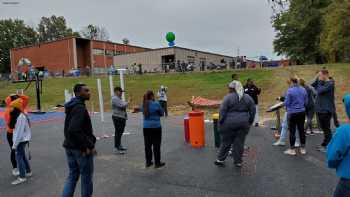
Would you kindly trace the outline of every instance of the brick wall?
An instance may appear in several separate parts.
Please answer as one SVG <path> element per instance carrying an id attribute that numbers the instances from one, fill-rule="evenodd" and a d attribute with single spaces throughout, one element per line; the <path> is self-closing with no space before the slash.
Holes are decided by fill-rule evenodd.
<path id="1" fill-rule="evenodd" d="M 27 58 L 31 61 L 33 66 L 35 67 L 39 66 L 43 66 L 49 70 L 49 71 L 60 72 L 63 70 L 68 71 L 74 67 L 73 46 L 73 38 L 69 38 L 71 39 L 66 39 L 48 43 L 46 43 L 29 47 L 19 48 L 15 49 L 11 49 L 11 71 L 12 73 L 16 72 L 18 63 L 21 58 Z"/>
<path id="2" fill-rule="evenodd" d="M 20 48 L 11 49 L 11 72 L 15 74 L 19 60 L 22 58 L 28 58 L 34 67 L 43 66 L 51 72 L 62 72 L 64 69 L 66 73 L 76 66 L 83 69 L 91 66 L 91 63 L 96 67 L 105 68 L 113 64 L 113 56 L 99 55 L 94 55 L 90 56 L 92 52 L 91 49 L 99 49 L 123 52 L 124 53 L 131 53 L 144 51 L 148 50 L 145 48 L 108 42 L 83 39 L 77 38 L 67 38 L 61 40 L 38 44 L 40 45 L 31 46 Z M 74 52 L 74 45 L 76 50 Z M 93 58 L 92 62 L 90 57 Z"/>

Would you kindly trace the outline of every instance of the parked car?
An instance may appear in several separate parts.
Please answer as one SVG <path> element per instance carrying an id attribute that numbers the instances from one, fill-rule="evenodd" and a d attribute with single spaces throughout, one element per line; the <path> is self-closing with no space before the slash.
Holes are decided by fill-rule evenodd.
<path id="1" fill-rule="evenodd" d="M 72 76 L 76 77 L 80 76 L 80 70 L 78 69 L 72 69 L 68 72 L 68 76 Z"/>
<path id="2" fill-rule="evenodd" d="M 227 69 L 227 64 L 221 64 L 217 65 L 217 68 L 215 69 L 219 70 L 223 70 Z"/>
<path id="3" fill-rule="evenodd" d="M 118 70 L 114 67 L 110 67 L 109 69 L 108 67 L 107 74 L 110 75 L 117 75 L 118 74 Z"/>
<path id="4" fill-rule="evenodd" d="M 217 65 L 213 64 L 215 63 L 210 62 L 207 66 L 207 70 L 213 70 L 217 69 Z"/>

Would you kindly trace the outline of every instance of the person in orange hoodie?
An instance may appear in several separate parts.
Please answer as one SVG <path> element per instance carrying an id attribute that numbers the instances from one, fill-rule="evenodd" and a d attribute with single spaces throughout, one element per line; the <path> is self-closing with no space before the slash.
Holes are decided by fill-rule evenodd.
<path id="1" fill-rule="evenodd" d="M 11 154 L 11 163 L 13 168 L 12 172 L 13 176 L 18 176 L 19 174 L 19 172 L 17 168 L 17 164 L 16 159 L 15 150 L 12 149 L 13 143 L 13 136 L 14 124 L 10 124 L 11 116 L 11 108 L 10 106 L 11 102 L 19 98 L 23 99 L 22 100 L 22 110 L 23 110 L 27 107 L 29 99 L 29 97 L 25 95 L 10 94 L 5 100 L 6 106 L 4 114 L 4 119 L 6 124 L 7 134 L 7 140 L 11 150 L 10 156 Z"/>

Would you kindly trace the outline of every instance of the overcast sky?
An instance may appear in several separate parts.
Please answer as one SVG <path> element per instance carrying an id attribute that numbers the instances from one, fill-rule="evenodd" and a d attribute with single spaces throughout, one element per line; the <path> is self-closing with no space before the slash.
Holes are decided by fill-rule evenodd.
<path id="1" fill-rule="evenodd" d="M 79 31 L 85 26 L 92 24 L 103 26 L 108 30 L 110 41 L 119 42 L 125 37 L 129 39 L 133 45 L 138 45 L 153 48 L 165 47 L 167 44 L 165 37 L 166 32 L 171 31 L 176 34 L 176 45 L 183 47 L 231 55 L 237 55 L 237 48 L 239 47 L 240 55 L 245 55 L 251 57 L 261 55 L 265 55 L 271 58 L 275 58 L 272 43 L 274 36 L 274 31 L 270 22 L 271 10 L 267 0 L 154 0 L 0 0 L 0 18 L 19 18 L 24 20 L 28 25 L 35 26 L 39 21 L 42 16 L 50 16 L 54 14 L 58 16 L 64 16 L 68 24 L 75 31 Z M 16 5 L 11 5 L 5 4 L 2 2 L 20 2 Z"/>

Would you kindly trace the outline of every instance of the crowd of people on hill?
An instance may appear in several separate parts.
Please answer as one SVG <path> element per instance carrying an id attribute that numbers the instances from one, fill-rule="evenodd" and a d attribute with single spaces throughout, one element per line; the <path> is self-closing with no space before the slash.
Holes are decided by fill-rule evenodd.
<path id="1" fill-rule="evenodd" d="M 340 179 L 334 195 L 335 197 L 350 196 L 350 124 L 339 125 L 335 107 L 335 80 L 329 76 L 328 70 L 322 68 L 313 81 L 308 84 L 302 79 L 294 76 L 287 80 L 287 90 L 280 100 L 284 103 L 286 111 L 283 120 L 280 139 L 272 145 L 279 146 L 285 146 L 289 135 L 289 148 L 283 153 L 293 156 L 297 155 L 298 149 L 301 155 L 306 155 L 306 136 L 311 136 L 315 134 L 313 119 L 316 114 L 317 126 L 324 134 L 323 140 L 317 150 L 327 153 L 327 160 L 329 168 L 336 168 Z M 73 89 L 75 97 L 65 104 L 64 139 L 63 145 L 69 170 L 69 174 L 65 182 L 62 197 L 73 197 L 77 182 L 81 176 L 81 195 L 85 197 L 92 196 L 93 188 L 94 157 L 97 153 L 95 146 L 96 141 L 89 113 L 84 102 L 90 99 L 91 94 L 88 86 L 84 84 L 76 84 Z M 214 164 L 218 166 L 225 166 L 225 160 L 231 151 L 235 166 L 239 168 L 243 166 L 243 156 L 246 138 L 252 125 L 259 127 L 259 104 L 258 99 L 262 90 L 256 86 L 252 79 L 248 79 L 244 87 L 240 82 L 237 75 L 233 73 L 232 80 L 228 85 L 228 93 L 223 99 L 219 112 L 219 131 L 221 138 L 221 144 Z M 27 181 L 27 177 L 32 176 L 32 171 L 29 163 L 30 157 L 26 155 L 25 149 L 31 140 L 31 124 L 25 109 L 28 104 L 28 97 L 24 95 L 10 95 L 6 100 L 5 118 L 7 129 L 7 138 L 11 151 L 12 174 L 17 178 L 12 182 L 13 186 Z M 145 160 L 145 167 L 163 168 L 165 164 L 161 159 L 162 126 L 161 121 L 161 116 L 168 116 L 167 105 L 167 87 L 162 85 L 157 93 L 159 99 L 157 102 L 154 92 L 150 90 L 145 93 L 139 109 L 143 116 L 143 129 Z M 114 154 L 125 154 L 128 149 L 122 145 L 122 138 L 128 118 L 127 111 L 130 101 L 126 102 L 122 99 L 125 90 L 116 86 L 111 102 L 112 108 L 112 118 L 115 130 L 114 141 Z M 343 98 L 347 114 L 350 118 L 350 93 Z M 332 117 L 337 128 L 335 135 L 332 137 L 331 122 Z"/>

